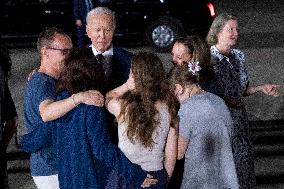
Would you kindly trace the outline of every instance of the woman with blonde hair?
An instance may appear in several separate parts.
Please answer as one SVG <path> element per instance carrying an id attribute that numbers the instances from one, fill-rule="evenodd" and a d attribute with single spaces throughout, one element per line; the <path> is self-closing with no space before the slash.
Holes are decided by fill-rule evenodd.
<path id="1" fill-rule="evenodd" d="M 252 86 L 249 82 L 249 78 L 246 70 L 245 59 L 245 55 L 241 50 L 233 48 L 237 41 L 238 37 L 238 22 L 236 16 L 226 13 L 222 13 L 215 18 L 208 33 L 207 40 L 211 48 L 210 48 L 214 70 L 216 76 L 214 80 L 211 81 L 209 91 L 219 96 L 224 99 L 231 113 L 233 121 L 232 142 L 233 151 L 240 187 L 246 189 L 254 188 L 256 184 L 255 178 L 252 145 L 249 126 L 248 117 L 245 107 L 244 101 L 244 97 L 259 92 L 275 97 L 279 96 L 279 85 L 273 84 L 265 84 L 257 86 Z"/>

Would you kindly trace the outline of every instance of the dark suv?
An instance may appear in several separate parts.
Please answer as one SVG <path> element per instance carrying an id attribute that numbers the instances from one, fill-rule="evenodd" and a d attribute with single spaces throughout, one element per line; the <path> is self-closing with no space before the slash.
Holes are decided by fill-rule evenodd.
<path id="1" fill-rule="evenodd" d="M 215 15 L 214 7 L 211 0 L 104 0 L 100 5 L 107 6 L 116 12 L 117 29 L 115 35 L 115 42 L 127 44 L 146 43 L 160 51 L 168 51 L 176 37 L 186 34 L 196 34 L 205 35 Z M 7 42 L 34 42 L 37 36 L 45 27 L 54 26 L 60 27 L 73 36 L 75 33 L 75 27 L 72 9 L 72 0 L 1 0 L 0 11 L 0 29 L 1 37 Z"/>

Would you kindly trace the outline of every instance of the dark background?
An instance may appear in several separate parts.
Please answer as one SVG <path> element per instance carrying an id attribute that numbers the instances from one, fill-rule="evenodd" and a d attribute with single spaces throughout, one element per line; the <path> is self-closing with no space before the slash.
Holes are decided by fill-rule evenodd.
<path id="1" fill-rule="evenodd" d="M 239 19 L 240 36 L 237 47 L 244 51 L 251 84 L 256 85 L 268 82 L 282 84 L 281 91 L 284 92 L 283 88 L 284 74 L 284 63 L 283 65 L 284 56 L 284 0 L 221 0 L 215 2 L 217 13 L 226 12 L 234 13 Z M 10 88 L 17 107 L 20 118 L 20 123 L 17 138 L 19 138 L 26 132 L 22 125 L 23 93 L 25 84 L 28 75 L 34 68 L 38 67 L 39 59 L 35 48 L 21 48 L 19 49 L 11 49 L 11 53 L 13 64 L 12 75 L 10 79 Z M 277 128 L 284 128 L 283 122 L 284 118 L 284 100 L 283 95 L 276 98 L 265 96 L 262 94 L 258 94 L 246 98 L 247 109 L 251 121 L 265 121 L 268 123 L 273 123 L 278 122 Z M 28 171 L 28 160 L 23 157 L 22 161 L 20 156 L 12 155 L 9 164 L 9 178 L 11 189 L 31 189 L 35 188 Z M 268 156 L 256 158 L 256 171 L 259 176 L 259 180 L 263 180 L 261 176 L 269 174 L 270 177 L 266 176 L 265 178 L 272 181 L 275 174 L 283 180 L 284 160 L 283 156 Z M 271 184 L 258 184 L 258 189 L 271 188 L 284 188 L 283 184 L 276 184 L 281 181 L 277 181 Z M 170 53 L 159 54 L 164 63 L 167 70 L 171 67 L 170 58 Z M 15 139 L 10 144 L 8 151 L 11 155 L 20 151 L 15 144 Z M 149 48 L 143 47 L 127 48 L 133 52 Z M 276 137 L 284 138 L 283 129 L 279 129 Z M 272 147 L 278 151 L 278 148 L 283 151 L 283 144 L 278 144 Z M 265 133 L 274 136 L 266 128 Z M 276 124 L 268 125 L 268 127 L 274 128 Z M 263 125 L 256 124 L 255 127 L 263 127 Z"/>

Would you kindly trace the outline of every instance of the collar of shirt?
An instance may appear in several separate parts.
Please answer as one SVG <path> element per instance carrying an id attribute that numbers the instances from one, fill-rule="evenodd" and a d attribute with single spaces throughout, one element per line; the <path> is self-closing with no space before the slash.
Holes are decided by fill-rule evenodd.
<path id="1" fill-rule="evenodd" d="M 95 56 L 99 54 L 101 54 L 105 57 L 113 56 L 113 47 L 112 46 L 106 51 L 102 53 L 96 50 L 93 45 L 90 45 L 90 46 L 92 49 L 92 51 Z"/>
<path id="2" fill-rule="evenodd" d="M 227 61 L 232 68 L 232 65 L 228 56 L 225 56 L 219 52 L 219 51 L 215 45 L 213 45 L 212 47 L 211 45 L 210 51 L 211 49 L 211 54 L 215 56 L 221 61 L 224 59 L 226 60 L 226 63 Z M 230 54 L 233 54 L 233 49 L 231 49 L 230 52 Z"/>

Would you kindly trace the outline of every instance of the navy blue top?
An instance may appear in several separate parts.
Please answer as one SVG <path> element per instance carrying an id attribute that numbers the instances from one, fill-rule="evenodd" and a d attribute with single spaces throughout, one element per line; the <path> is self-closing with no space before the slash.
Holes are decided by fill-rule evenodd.
<path id="1" fill-rule="evenodd" d="M 122 174 L 131 182 L 139 188 L 146 177 L 146 173 L 138 165 L 131 163 L 117 147 L 111 143 L 106 132 L 106 124 L 104 108 L 100 108 L 95 106 L 89 106 L 81 103 L 80 105 L 61 118 L 56 121 L 56 128 L 51 125 L 49 127 L 41 128 L 36 132 L 31 133 L 23 138 L 23 146 L 27 146 L 24 150 L 33 151 L 40 149 L 40 145 L 44 145 L 44 142 L 39 140 L 44 140 L 49 143 L 51 137 L 47 137 L 51 129 L 56 136 L 56 142 L 57 150 L 58 166 L 60 187 L 62 189 L 72 188 L 97 189 L 103 188 L 107 177 L 106 172 L 100 172 L 103 170 L 102 166 L 105 168 L 114 169 L 118 174 Z M 57 100 L 65 99 L 70 96 L 68 93 L 64 92 L 58 96 Z"/>
<path id="2" fill-rule="evenodd" d="M 133 55 L 132 53 L 121 48 L 114 47 L 113 49 L 112 66 L 112 74 L 110 75 L 109 84 L 109 90 L 111 90 L 125 83 L 127 80 L 129 76 Z"/>
<path id="3" fill-rule="evenodd" d="M 43 122 L 42 118 L 41 118 L 39 110 L 39 106 L 41 102 L 47 99 L 56 99 L 55 92 L 55 86 L 56 80 L 53 78 L 45 74 L 40 72 L 36 72 L 31 78 L 28 82 L 26 88 L 24 102 L 24 124 L 27 129 L 28 133 L 29 133 L 40 128 L 44 128 L 48 126 L 48 123 Z M 45 176 L 50 175 L 57 174 L 56 163 L 56 156 L 53 150 L 51 145 L 45 145 L 44 147 L 37 151 L 31 154 L 30 161 L 31 176 Z"/>
<path id="4" fill-rule="evenodd" d="M 105 93 L 108 92 L 113 89 L 118 87 L 126 82 L 129 76 L 131 66 L 133 55 L 132 53 L 121 48 L 115 47 L 113 47 L 113 53 L 110 65 L 111 69 L 112 70 L 110 74 L 107 78 L 107 85 L 105 89 L 106 90 L 101 92 Z M 88 49 L 93 53 L 91 48 Z M 94 58 L 96 58 L 95 55 Z"/>

